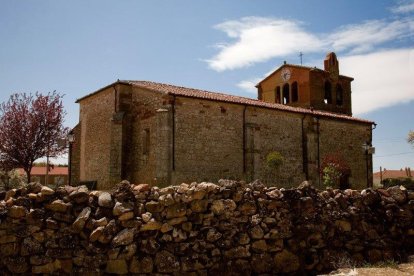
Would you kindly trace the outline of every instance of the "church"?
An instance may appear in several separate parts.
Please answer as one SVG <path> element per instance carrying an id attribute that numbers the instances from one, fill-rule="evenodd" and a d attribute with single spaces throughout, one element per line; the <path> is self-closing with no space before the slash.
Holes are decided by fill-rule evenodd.
<path id="1" fill-rule="evenodd" d="M 190 88 L 146 81 L 119 80 L 77 100 L 80 106 L 79 124 L 72 130 L 75 140 L 70 146 L 70 181 L 72 185 L 95 183 L 97 189 L 108 190 L 124 178 L 132 183 L 147 183 L 161 187 L 196 181 L 216 181 L 222 178 L 250 181 L 260 179 L 271 185 L 282 187 L 294 187 L 307 179 L 317 187 L 323 187 L 323 180 L 320 173 L 323 161 L 330 156 L 339 156 L 348 167 L 347 174 L 341 178 L 341 188 L 361 189 L 372 185 L 372 129 L 376 126 L 374 122 L 352 116 L 351 82 L 353 78 L 339 74 L 339 64 L 335 53 L 329 53 L 324 61 L 324 69 L 284 63 L 280 67 L 257 84 L 258 99 L 254 99 Z M 269 154 L 276 153 L 283 158 L 278 168 L 270 172 L 266 162 Z"/>

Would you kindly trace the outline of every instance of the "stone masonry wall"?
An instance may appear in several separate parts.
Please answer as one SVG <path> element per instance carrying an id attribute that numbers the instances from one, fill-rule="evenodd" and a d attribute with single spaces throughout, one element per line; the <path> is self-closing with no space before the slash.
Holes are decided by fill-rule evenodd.
<path id="1" fill-rule="evenodd" d="M 113 186 L 109 182 L 110 153 L 111 145 L 111 135 L 112 121 L 115 103 L 115 93 L 113 87 L 109 87 L 101 92 L 83 100 L 80 105 L 80 126 L 81 130 L 80 149 L 80 181 L 97 181 L 99 189 L 108 189 Z M 78 169 L 74 165 L 73 169 Z"/>
<path id="2" fill-rule="evenodd" d="M 247 169 L 253 171 L 250 180 L 259 179 L 266 180 L 267 184 L 272 185 L 276 185 L 279 187 L 293 187 L 305 180 L 305 176 L 303 172 L 303 160 L 302 133 L 301 118 L 304 116 L 300 114 L 287 113 L 263 108 L 255 108 L 249 107 L 246 112 L 247 132 L 247 152 L 249 163 Z M 275 151 L 280 152 L 284 158 L 284 160 L 277 173 L 277 177 L 274 176 L 269 178 L 269 174 L 266 170 L 266 158 L 269 153 Z M 276 179 L 276 184 L 272 181 Z"/>
<path id="3" fill-rule="evenodd" d="M 80 147 L 80 162 L 74 162 L 72 169 L 80 172 L 79 181 L 97 181 L 97 188 L 101 190 L 109 190 L 123 178 L 135 183 L 146 183 L 163 187 L 191 181 L 217 181 L 222 178 L 250 181 L 257 179 L 261 179 L 268 184 L 280 187 L 291 187 L 307 179 L 315 185 L 322 186 L 319 171 L 319 165 L 324 156 L 337 153 L 343 156 L 351 167 L 350 183 L 352 188 L 362 188 L 370 185 L 372 176 L 372 155 L 366 156 L 361 145 L 371 140 L 371 124 L 327 118 L 283 111 L 188 97 L 168 95 L 123 84 L 116 84 L 80 101 Z M 269 153 L 274 151 L 280 152 L 286 160 L 277 171 L 270 172 L 266 165 L 266 158 Z M 75 176 L 73 184 L 79 184 Z M 277 183 L 268 180 L 278 179 Z"/>
<path id="4" fill-rule="evenodd" d="M 125 181 L 120 183 L 113 192 L 88 191 L 85 186 L 75 187 L 62 187 L 55 191 L 34 182 L 21 189 L 0 193 L 0 271 L 5 274 L 31 273 L 38 274 L 45 273 L 85 275 L 124 274 L 227 275 L 272 274 L 314 274 L 332 269 L 336 263 L 346 260 L 352 263 L 373 262 L 392 258 L 401 260 L 414 249 L 414 194 L 399 187 L 393 187 L 386 190 L 335 190 L 317 191 L 305 182 L 297 189 L 277 189 L 273 187 L 266 187 L 258 181 L 249 184 L 221 179 L 218 184 L 204 183 L 183 184 L 164 188 L 152 187 L 146 184 L 132 185 Z"/>
<path id="5" fill-rule="evenodd" d="M 173 174 L 173 184 L 190 181 L 216 181 L 222 178 L 244 179 L 243 164 L 243 106 L 239 105 L 211 101 L 199 99 L 185 98 L 180 97 L 176 99 L 175 110 L 175 153 L 175 170 Z"/>
<path id="6" fill-rule="evenodd" d="M 341 122 L 325 119 L 320 119 L 320 156 L 321 160 L 326 156 L 330 154 L 340 154 L 350 168 L 351 172 L 349 183 L 353 189 L 362 189 L 372 184 L 372 155 L 367 156 L 362 144 L 371 143 L 372 139 L 371 134 L 372 133 L 370 125 L 345 122 Z M 367 171 L 369 172 L 367 177 Z"/>
<path id="7" fill-rule="evenodd" d="M 157 115 L 160 113 L 156 111 L 164 107 L 163 102 L 164 100 L 162 95 L 143 89 L 133 87 L 132 100 L 129 120 L 130 126 L 129 133 L 126 134 L 128 140 L 125 169 L 125 177 L 133 182 L 149 183 L 155 185 L 159 185 L 156 178 L 157 164 L 157 148 L 163 146 L 160 142 L 158 135 L 160 131 L 157 125 L 158 120 Z M 143 150 L 145 135 L 145 131 L 148 131 L 150 136 L 150 143 L 148 146 L 148 151 L 145 155 Z M 165 103 L 167 108 L 169 103 Z"/>

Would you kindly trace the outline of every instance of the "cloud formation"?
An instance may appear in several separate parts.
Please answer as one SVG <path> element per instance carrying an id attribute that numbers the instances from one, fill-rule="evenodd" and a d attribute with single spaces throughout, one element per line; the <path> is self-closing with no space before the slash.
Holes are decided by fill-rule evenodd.
<path id="1" fill-rule="evenodd" d="M 360 23 L 341 26 L 329 33 L 321 34 L 307 31 L 304 23 L 292 20 L 258 17 L 245 17 L 238 20 L 226 21 L 214 27 L 228 35 L 230 43 L 218 45 L 218 53 L 207 61 L 210 68 L 219 72 L 229 70 L 246 67 L 278 57 L 284 57 L 302 52 L 310 54 L 331 51 L 340 52 L 339 58 L 341 74 L 356 77 L 352 84 L 353 110 L 354 114 L 358 115 L 370 112 L 380 108 L 386 107 L 409 101 L 414 100 L 414 47 L 410 46 L 397 49 L 383 47 L 392 45 L 396 41 L 401 41 L 414 36 L 414 18 L 411 14 L 414 10 L 414 0 L 401 1 L 389 10 L 394 14 L 393 19 L 382 19 L 365 21 Z M 247 92 L 257 94 L 255 86 L 266 75 L 250 78 L 239 82 L 237 86 Z"/>
<path id="2" fill-rule="evenodd" d="M 343 57 L 339 57 L 340 73 L 347 76 L 356 77 L 352 84 L 353 114 L 359 115 L 373 111 L 382 108 L 414 100 L 414 48 L 404 48 L 406 49 L 388 50 L 384 50 L 368 54 L 358 55 L 351 55 Z M 245 91 L 257 95 L 257 90 L 254 86 L 268 74 L 267 74 L 259 78 L 253 78 L 239 82 L 237 86 Z"/>
<path id="3" fill-rule="evenodd" d="M 329 34 L 314 34 L 306 31 L 301 22 L 291 20 L 257 17 L 245 17 L 238 20 L 227 21 L 215 26 L 218 30 L 225 32 L 229 38 L 235 40 L 231 43 L 217 45 L 219 52 L 213 57 L 207 61 L 209 67 L 217 71 L 222 71 L 246 67 L 259 62 L 267 61 L 272 58 L 288 56 L 299 52 L 310 53 L 322 52 L 330 50 L 339 51 L 356 54 L 357 53 L 365 53 L 382 44 L 397 39 L 412 35 L 414 27 L 414 19 L 409 17 L 396 19 L 392 21 L 382 20 L 374 20 L 366 21 L 360 24 L 355 24 L 343 26 Z"/>
<path id="4" fill-rule="evenodd" d="M 256 84 L 260 82 L 263 78 L 252 78 L 254 79 L 244 80 L 242 81 L 237 84 L 238 87 L 245 91 L 253 94 L 257 94 L 257 89 L 255 86 Z"/>
<path id="5" fill-rule="evenodd" d="M 353 113 L 357 115 L 369 112 L 380 108 L 414 100 L 414 48 L 410 49 L 386 50 L 364 55 L 356 55 L 345 57 L 339 60 L 341 73 L 347 75 L 356 77 L 352 84 Z"/>
<path id="6" fill-rule="evenodd" d="M 218 45 L 219 53 L 214 57 L 207 61 L 210 67 L 218 71 L 222 71 L 230 69 L 234 69 L 251 65 L 257 62 L 262 62 L 274 57 L 283 56 L 301 51 L 312 52 L 316 51 L 322 47 L 322 41 L 315 36 L 303 30 L 300 22 L 267 18 L 255 17 L 246 17 L 239 20 L 227 21 L 216 26 L 217 29 L 223 31 L 231 38 L 238 40 L 231 44 L 224 44 Z M 280 42 L 283 36 L 283 43 Z"/>
<path id="7" fill-rule="evenodd" d="M 409 13 L 414 11 L 414 0 L 410 0 L 406 1 L 403 1 L 399 3 L 401 4 L 397 6 L 392 8 L 391 10 L 393 13 L 402 14 Z"/>
<path id="8" fill-rule="evenodd" d="M 333 33 L 327 38 L 326 44 L 335 51 L 349 50 L 352 53 L 359 53 L 371 51 L 376 46 L 381 44 L 401 37 L 409 34 L 409 28 L 411 21 L 407 19 L 401 19 L 390 22 L 383 20 L 373 20 L 367 21 L 361 24 L 356 24 L 344 26 Z"/>

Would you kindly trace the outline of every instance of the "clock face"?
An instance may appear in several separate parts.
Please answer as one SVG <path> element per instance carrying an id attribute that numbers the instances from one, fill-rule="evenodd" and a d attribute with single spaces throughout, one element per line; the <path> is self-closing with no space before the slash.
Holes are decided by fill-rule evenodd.
<path id="1" fill-rule="evenodd" d="M 285 69 L 282 69 L 281 73 L 281 77 L 283 81 L 287 81 L 289 80 L 291 76 L 291 71 L 287 68 L 283 68 Z"/>

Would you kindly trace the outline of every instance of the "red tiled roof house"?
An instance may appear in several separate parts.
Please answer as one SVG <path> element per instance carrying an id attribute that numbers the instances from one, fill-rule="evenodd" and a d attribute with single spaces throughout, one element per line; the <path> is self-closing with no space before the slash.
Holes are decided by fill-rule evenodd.
<path id="1" fill-rule="evenodd" d="M 58 186 L 63 185 L 68 185 L 68 167 L 49 166 L 48 180 L 47 181 L 48 185 Z M 31 171 L 31 180 L 34 182 L 38 182 L 45 186 L 46 182 L 46 167 L 44 166 L 34 166 Z M 18 169 L 19 174 L 24 175 L 25 177 L 26 174 L 23 169 Z"/>

